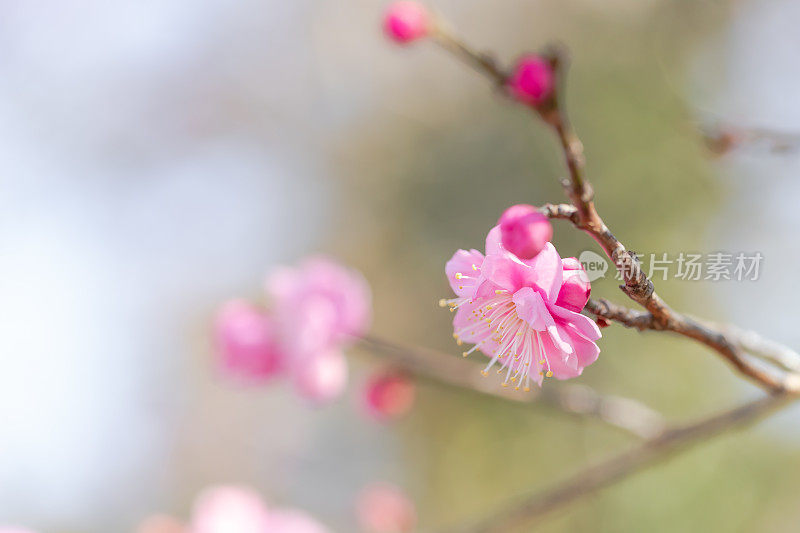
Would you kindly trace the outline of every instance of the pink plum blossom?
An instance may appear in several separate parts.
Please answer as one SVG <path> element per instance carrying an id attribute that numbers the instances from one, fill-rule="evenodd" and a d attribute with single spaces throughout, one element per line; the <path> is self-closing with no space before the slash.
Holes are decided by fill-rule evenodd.
<path id="1" fill-rule="evenodd" d="M 552 68 L 546 59 L 536 55 L 526 55 L 519 59 L 508 82 L 508 86 L 513 96 L 523 102 L 534 105 L 539 105 L 551 95 L 554 85 L 554 78 Z"/>
<path id="2" fill-rule="evenodd" d="M 585 367 L 597 360 L 599 349 L 594 342 L 602 336 L 596 322 L 579 313 L 588 299 L 589 283 L 572 257 L 564 263 L 550 242 L 534 258 L 527 260 L 518 257 L 502 246 L 500 226 L 495 226 L 487 235 L 485 256 L 476 250 L 458 250 L 445 267 L 448 280 L 457 297 L 439 302 L 455 311 L 454 336 L 459 344 L 466 342 L 475 345 L 463 353 L 465 357 L 478 349 L 491 358 L 483 374 L 496 364 L 500 365 L 498 373 L 505 371 L 504 387 L 516 382 L 516 388 L 530 389 L 530 380 L 541 386 L 544 376 L 566 379 L 580 375 Z"/>
<path id="3" fill-rule="evenodd" d="M 553 230 L 548 218 L 537 210 L 533 205 L 519 204 L 508 208 L 501 216 L 498 223 L 501 229 L 501 240 L 504 247 L 521 259 L 530 259 L 539 253 L 552 238 Z"/>
<path id="4" fill-rule="evenodd" d="M 14 527 L 6 527 L 0 526 L 0 533 L 37 533 L 32 530 L 22 528 Z"/>
<path id="5" fill-rule="evenodd" d="M 215 333 L 220 365 L 224 372 L 245 381 L 262 381 L 280 372 L 282 368 L 284 356 L 278 336 L 276 321 L 269 313 L 241 300 L 235 300 L 224 304 L 217 314 L 215 325 Z"/>
<path id="6" fill-rule="evenodd" d="M 416 525 L 417 518 L 414 504 L 409 499 L 398 487 L 387 483 L 374 483 L 363 489 L 357 498 L 356 509 L 358 521 L 363 530 L 369 533 L 400 533 L 413 531 Z"/>
<path id="7" fill-rule="evenodd" d="M 429 34 L 431 26 L 431 18 L 427 9 L 418 2 L 405 0 L 402 0 L 391 3 L 384 14 L 384 31 L 388 37 L 398 43 L 405 44 L 423 37 Z"/>
<path id="8" fill-rule="evenodd" d="M 312 257 L 297 267 L 279 267 L 267 278 L 266 291 L 272 302 L 268 308 L 262 309 L 241 300 L 234 300 L 224 305 L 218 313 L 215 325 L 216 344 L 221 366 L 226 373 L 248 381 L 263 381 L 270 377 L 279 375 L 287 378 L 298 394 L 316 404 L 326 403 L 339 396 L 347 384 L 347 363 L 341 350 L 366 333 L 371 321 L 371 300 L 369 286 L 360 274 L 324 257 Z"/>
<path id="9" fill-rule="evenodd" d="M 404 373 L 397 371 L 382 371 L 371 376 L 365 385 L 363 393 L 363 400 L 365 408 L 370 415 L 380 420 L 386 420 L 399 417 L 407 413 L 411 408 L 414 402 L 415 388 L 413 381 Z"/>

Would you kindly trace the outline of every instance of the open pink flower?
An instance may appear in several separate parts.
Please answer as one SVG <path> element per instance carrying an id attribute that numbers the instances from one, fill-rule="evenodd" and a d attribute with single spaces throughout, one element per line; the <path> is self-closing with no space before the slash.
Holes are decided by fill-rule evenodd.
<path id="1" fill-rule="evenodd" d="M 224 304 L 216 316 L 215 327 L 216 343 L 220 358 L 220 364 L 224 372 L 244 381 L 262 381 L 282 371 L 284 357 L 275 321 L 267 312 L 241 300 L 235 300 Z"/>
<path id="2" fill-rule="evenodd" d="M 478 349 L 491 358 L 483 373 L 500 363 L 499 373 L 505 371 L 504 387 L 516 382 L 516 388 L 529 389 L 531 380 L 541 385 L 544 376 L 566 379 L 580 375 L 584 368 L 596 360 L 600 350 L 594 342 L 602 336 L 595 322 L 580 313 L 588 298 L 588 278 L 583 291 L 576 290 L 572 277 L 578 272 L 571 260 L 567 261 L 568 275 L 559 255 L 551 243 L 547 243 L 537 256 L 525 261 L 505 249 L 501 242 L 501 229 L 498 225 L 490 231 L 486 241 L 486 257 L 476 250 L 456 252 L 444 269 L 457 298 L 440 301 L 456 312 L 454 319 L 454 336 L 459 343 L 466 342 L 474 345 L 464 356 Z"/>
<path id="3" fill-rule="evenodd" d="M 386 483 L 375 483 L 366 487 L 360 492 L 356 504 L 357 517 L 362 529 L 369 533 L 400 533 L 414 531 L 417 519 L 415 506 L 407 496 L 396 486 Z"/>

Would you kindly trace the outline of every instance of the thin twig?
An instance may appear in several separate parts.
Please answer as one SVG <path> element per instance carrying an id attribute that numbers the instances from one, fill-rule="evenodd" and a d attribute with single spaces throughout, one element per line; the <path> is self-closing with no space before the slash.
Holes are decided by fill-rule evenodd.
<path id="1" fill-rule="evenodd" d="M 529 392 L 501 387 L 481 374 L 481 367 L 464 359 L 426 348 L 404 346 L 369 335 L 360 341 L 367 350 L 380 353 L 389 358 L 394 365 L 414 374 L 433 379 L 438 382 L 519 403 L 544 403 L 573 415 L 593 417 L 642 438 L 651 438 L 663 432 L 665 425 L 663 417 L 652 409 L 634 400 L 617 396 L 599 394 L 587 386 L 579 385 L 557 385 Z"/>
<path id="2" fill-rule="evenodd" d="M 462 528 L 464 532 L 477 533 L 512 531 L 526 524 L 534 517 L 539 518 L 564 506 L 590 493 L 608 486 L 642 469 L 668 457 L 670 453 L 699 443 L 722 432 L 752 423 L 787 405 L 798 397 L 784 393 L 776 393 L 687 425 L 674 427 L 632 449 L 583 470 L 551 489 L 529 496 L 523 496 L 514 504 L 475 525 Z"/>
<path id="3" fill-rule="evenodd" d="M 653 324 L 646 329 L 670 331 L 695 340 L 714 350 L 744 375 L 770 391 L 800 392 L 800 375 L 773 372 L 746 355 L 740 345 L 719 329 L 699 322 L 670 308 L 656 292 L 653 282 L 646 275 L 636 254 L 628 250 L 604 223 L 595 206 L 593 189 L 584 175 L 583 145 L 571 128 L 559 94 L 556 90 L 548 101 L 538 107 L 531 106 L 554 131 L 559 141 L 570 177 L 562 182 L 573 206 L 545 205 L 541 211 L 555 218 L 570 220 L 575 226 L 589 234 L 603 249 L 622 276 L 621 290 L 650 313 Z M 496 85 L 504 85 L 507 77 L 488 56 L 474 51 L 449 30 L 440 30 L 436 36 L 437 41 L 491 80 Z M 563 81 L 566 64 L 563 49 L 552 48 L 547 52 L 557 81 Z"/>

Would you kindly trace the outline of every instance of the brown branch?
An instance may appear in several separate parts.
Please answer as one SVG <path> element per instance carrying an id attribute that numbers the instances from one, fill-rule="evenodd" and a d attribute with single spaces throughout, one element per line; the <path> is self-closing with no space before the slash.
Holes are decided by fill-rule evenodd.
<path id="1" fill-rule="evenodd" d="M 571 128 L 557 89 L 548 100 L 538 106 L 530 106 L 554 131 L 559 141 L 570 177 L 562 182 L 573 206 L 547 204 L 541 211 L 554 218 L 566 219 L 590 235 L 603 249 L 620 273 L 623 281 L 620 289 L 649 312 L 651 324 L 636 323 L 636 328 L 670 331 L 695 340 L 713 349 L 741 373 L 770 391 L 800 392 L 800 380 L 799 376 L 777 374 L 756 363 L 744 353 L 740 346 L 721 330 L 701 323 L 670 308 L 656 292 L 653 282 L 646 275 L 636 254 L 628 250 L 603 222 L 594 204 L 594 193 L 584 174 L 583 145 Z M 488 56 L 474 51 L 442 26 L 435 36 L 437 42 L 467 62 L 498 86 L 506 84 L 507 76 Z M 562 49 L 553 47 L 547 52 L 557 81 L 562 86 L 565 73 L 565 55 Z"/>
<path id="2" fill-rule="evenodd" d="M 784 393 L 776 393 L 687 425 L 674 427 L 632 449 L 583 470 L 551 489 L 529 496 L 521 497 L 517 503 L 477 524 L 464 528 L 464 532 L 477 533 L 513 531 L 528 523 L 533 518 L 538 519 L 586 495 L 608 486 L 667 457 L 678 450 L 689 447 L 731 429 L 753 423 L 798 398 Z"/>
<path id="3" fill-rule="evenodd" d="M 361 345 L 368 350 L 380 353 L 389 358 L 393 364 L 406 371 L 438 382 L 519 403 L 544 403 L 570 414 L 592 417 L 643 438 L 651 438 L 661 433 L 665 427 L 664 419 L 659 413 L 640 403 L 627 398 L 600 394 L 588 387 L 581 385 L 562 385 L 526 392 L 501 387 L 481 374 L 481 367 L 462 358 L 425 348 L 405 346 L 371 336 L 361 339 Z"/>

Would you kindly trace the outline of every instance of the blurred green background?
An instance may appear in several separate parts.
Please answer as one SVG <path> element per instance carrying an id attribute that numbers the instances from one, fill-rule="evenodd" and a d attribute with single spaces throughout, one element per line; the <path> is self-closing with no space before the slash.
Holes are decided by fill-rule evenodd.
<path id="1" fill-rule="evenodd" d="M 237 390 L 214 376 L 208 329 L 216 305 L 234 295 L 260 298 L 260 283 L 267 269 L 320 249 L 363 271 L 373 287 L 376 335 L 459 354 L 451 338 L 451 315 L 435 304 L 450 293 L 442 268 L 456 248 L 482 248 L 486 233 L 509 204 L 565 201 L 557 179 L 566 173 L 555 140 L 528 112 L 492 91 L 485 80 L 428 43 L 398 49 L 380 35 L 381 1 L 364 0 L 185 2 L 66 2 L 57 6 L 4 2 L 0 135 L 8 147 L 1 180 L 9 194 L 3 219 L 5 310 L 0 383 L 4 429 L 0 429 L 0 520 L 26 523 L 46 531 L 129 531 L 145 515 L 159 510 L 187 517 L 193 496 L 208 483 L 235 482 L 253 484 L 273 502 L 304 507 L 336 531 L 356 531 L 351 501 L 364 483 L 383 478 L 404 487 L 418 506 L 421 530 L 447 529 L 493 512 L 519 494 L 545 487 L 636 441 L 618 430 L 538 405 L 522 406 L 421 382 L 413 413 L 395 424 L 378 425 L 359 417 L 358 384 L 382 359 L 353 349 L 353 387 L 347 399 L 318 412 L 299 404 L 285 387 Z M 705 148 L 697 125 L 714 118 L 800 129 L 800 111 L 796 103 L 799 8 L 792 1 L 572 0 L 441 0 L 434 5 L 474 47 L 493 51 L 504 65 L 555 40 L 572 50 L 566 104 L 585 151 L 598 209 L 615 234 L 634 251 L 661 253 L 764 250 L 766 270 L 757 283 L 659 281 L 658 290 L 671 305 L 695 315 L 740 322 L 798 346 L 792 299 L 797 218 L 794 207 L 796 158 L 760 153 L 713 158 Z M 720 438 L 534 522 L 528 531 L 795 531 L 800 517 L 797 412 L 791 410 L 773 422 Z M 600 359 L 577 380 L 605 393 L 636 398 L 676 421 L 694 419 L 758 395 L 713 354 L 680 338 L 605 328 Z M 589 238 L 563 223 L 555 223 L 555 242 L 563 257 L 597 249 Z M 593 294 L 625 302 L 612 278 L 593 283 Z"/>

